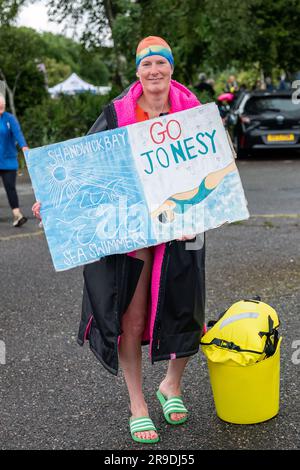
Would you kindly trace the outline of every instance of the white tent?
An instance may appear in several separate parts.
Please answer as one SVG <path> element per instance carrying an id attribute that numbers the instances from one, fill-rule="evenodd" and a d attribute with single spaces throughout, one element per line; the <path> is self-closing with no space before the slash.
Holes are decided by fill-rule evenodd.
<path id="1" fill-rule="evenodd" d="M 76 73 L 72 73 L 66 80 L 48 89 L 48 90 L 52 97 L 54 97 L 60 94 L 66 94 L 73 95 L 77 93 L 90 92 L 96 94 L 104 94 L 109 93 L 111 88 L 109 86 L 105 87 L 98 87 L 86 82 L 79 77 Z"/>

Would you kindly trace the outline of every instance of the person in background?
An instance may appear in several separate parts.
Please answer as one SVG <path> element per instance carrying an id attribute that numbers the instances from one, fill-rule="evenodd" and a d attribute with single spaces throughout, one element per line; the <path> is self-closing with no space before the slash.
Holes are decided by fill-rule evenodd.
<path id="1" fill-rule="evenodd" d="M 107 256 L 94 263 L 87 264 L 84 268 L 84 285 L 81 322 L 79 328 L 78 343 L 82 345 L 89 340 L 91 350 L 106 369 L 116 376 L 121 364 L 129 394 L 130 408 L 129 428 L 132 440 L 145 444 L 158 442 L 159 434 L 150 416 L 143 388 L 142 355 L 141 344 L 149 344 L 149 355 L 152 362 L 168 360 L 167 372 L 160 382 L 156 395 L 164 417 L 168 424 L 177 426 L 187 421 L 188 411 L 183 402 L 181 380 L 190 356 L 197 354 L 204 327 L 205 295 L 205 243 L 187 250 L 183 238 L 126 254 Z M 193 108 L 201 104 L 195 95 L 183 85 L 172 79 L 174 64 L 172 51 L 166 40 L 150 35 L 139 43 L 136 54 L 136 81 L 118 97 L 108 104 L 90 130 L 90 134 L 116 128 Z M 32 208 L 33 214 L 40 219 L 41 204 L 37 201 Z"/>
<path id="2" fill-rule="evenodd" d="M 208 80 L 207 81 L 206 74 L 204 73 L 200 73 L 199 76 L 199 83 L 195 85 L 196 90 L 199 92 L 203 92 L 203 91 L 207 92 L 210 96 L 212 100 L 214 100 L 215 94 L 215 92 L 213 86 L 214 82 L 212 79 Z"/>
<path id="3" fill-rule="evenodd" d="M 266 85 L 265 81 L 259 78 L 259 79 L 256 80 L 255 84 L 252 89 L 254 91 L 265 91 L 266 89 Z"/>
<path id="4" fill-rule="evenodd" d="M 289 83 L 286 79 L 286 75 L 285 72 L 283 72 L 280 77 L 280 78 L 278 86 L 278 90 L 282 91 L 283 90 L 288 90 L 290 88 L 290 84 Z"/>
<path id="5" fill-rule="evenodd" d="M 234 75 L 230 75 L 227 81 L 225 88 L 225 92 L 229 92 L 235 94 L 236 94 L 239 88 L 238 84 Z"/>
<path id="6" fill-rule="evenodd" d="M 0 94 L 0 173 L 7 196 L 9 204 L 12 210 L 14 227 L 20 227 L 28 220 L 22 213 L 19 207 L 19 203 L 16 188 L 16 180 L 18 165 L 16 141 L 23 151 L 28 149 L 27 145 L 20 126 L 17 119 L 11 114 L 5 111 L 6 105 L 5 97 Z"/>
<path id="7" fill-rule="evenodd" d="M 273 91 L 275 88 L 272 82 L 272 78 L 270 77 L 266 77 L 265 79 L 266 91 Z"/>
<path id="8" fill-rule="evenodd" d="M 207 84 L 211 87 L 212 97 L 214 100 L 215 98 L 215 80 L 211 78 L 208 78 L 206 82 L 207 82 Z"/>

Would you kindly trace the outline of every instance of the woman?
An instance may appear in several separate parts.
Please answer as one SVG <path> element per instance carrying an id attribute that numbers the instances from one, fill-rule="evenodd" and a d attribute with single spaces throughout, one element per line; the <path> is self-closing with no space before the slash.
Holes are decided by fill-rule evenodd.
<path id="1" fill-rule="evenodd" d="M 3 183 L 13 215 L 13 227 L 21 227 L 27 220 L 20 211 L 18 197 L 16 190 L 16 178 L 18 166 L 16 143 L 16 141 L 23 151 L 28 149 L 26 142 L 17 119 L 11 114 L 5 111 L 6 104 L 4 96 L 0 95 L 0 176 L 2 177 Z"/>
<path id="2" fill-rule="evenodd" d="M 149 350 L 152 362 L 165 359 L 169 361 L 168 370 L 157 391 L 157 397 L 162 405 L 165 418 L 173 426 L 187 421 L 187 411 L 181 397 L 181 379 L 189 356 L 198 352 L 204 321 L 205 286 L 204 281 L 204 246 L 199 250 L 186 250 L 184 241 L 175 241 L 127 254 L 108 256 L 96 262 L 85 266 L 82 317 L 79 330 L 78 341 L 81 345 L 88 339 L 92 351 L 107 370 L 116 375 L 119 361 L 123 370 L 128 390 L 132 415 L 129 422 L 131 435 L 136 442 L 154 443 L 159 440 L 158 432 L 149 416 L 147 404 L 142 389 L 142 359 L 141 344 L 150 344 Z M 136 56 L 137 81 L 106 107 L 91 129 L 92 133 L 123 126 L 169 113 L 191 108 L 199 105 L 197 98 L 182 85 L 171 79 L 174 67 L 172 51 L 167 43 L 159 37 L 147 37 L 139 43 Z M 37 202 L 33 207 L 34 214 L 38 216 L 40 207 Z"/>

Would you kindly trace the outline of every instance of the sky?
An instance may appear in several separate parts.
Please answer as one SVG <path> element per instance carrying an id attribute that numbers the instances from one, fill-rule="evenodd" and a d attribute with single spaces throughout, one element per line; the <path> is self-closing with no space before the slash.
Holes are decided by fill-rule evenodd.
<path id="1" fill-rule="evenodd" d="M 76 32 L 74 35 L 74 29 L 65 27 L 66 23 L 58 23 L 50 21 L 48 16 L 47 9 L 45 5 L 46 1 L 45 0 L 41 0 L 34 3 L 35 4 L 30 4 L 21 8 L 16 23 L 17 26 L 23 26 L 30 27 L 40 32 L 48 31 L 54 34 L 62 34 L 76 41 L 78 41 L 83 31 L 84 27 L 84 22 L 77 26 Z M 112 46 L 112 41 L 108 39 L 104 39 L 102 44 L 109 47 Z"/>
<path id="2" fill-rule="evenodd" d="M 64 32 L 64 28 L 63 24 L 53 23 L 55 22 L 50 22 L 48 16 L 44 1 L 42 1 L 23 7 L 20 11 L 17 21 L 17 26 L 26 26 L 35 29 L 40 32 L 44 31 L 48 31 L 56 34 L 60 33 L 69 37 L 73 36 L 71 30 L 67 30 Z"/>

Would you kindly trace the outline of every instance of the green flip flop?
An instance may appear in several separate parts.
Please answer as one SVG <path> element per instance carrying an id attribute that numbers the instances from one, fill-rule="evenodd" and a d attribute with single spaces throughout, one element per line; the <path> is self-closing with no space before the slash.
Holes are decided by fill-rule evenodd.
<path id="1" fill-rule="evenodd" d="M 161 403 L 165 419 L 169 424 L 176 425 L 182 424 L 187 421 L 188 417 L 187 416 L 188 411 L 184 405 L 181 397 L 177 396 L 171 397 L 168 399 L 158 390 L 156 393 L 158 399 Z M 186 413 L 186 416 L 178 420 L 172 420 L 169 416 L 173 413 Z"/>
<path id="2" fill-rule="evenodd" d="M 129 421 L 130 431 L 132 439 L 137 442 L 141 443 L 145 443 L 149 444 L 156 443 L 160 440 L 158 435 L 155 439 L 145 439 L 135 436 L 135 433 L 140 432 L 150 431 L 154 431 L 157 432 L 157 430 L 151 418 L 147 417 L 142 417 L 138 418 L 130 418 Z"/>

